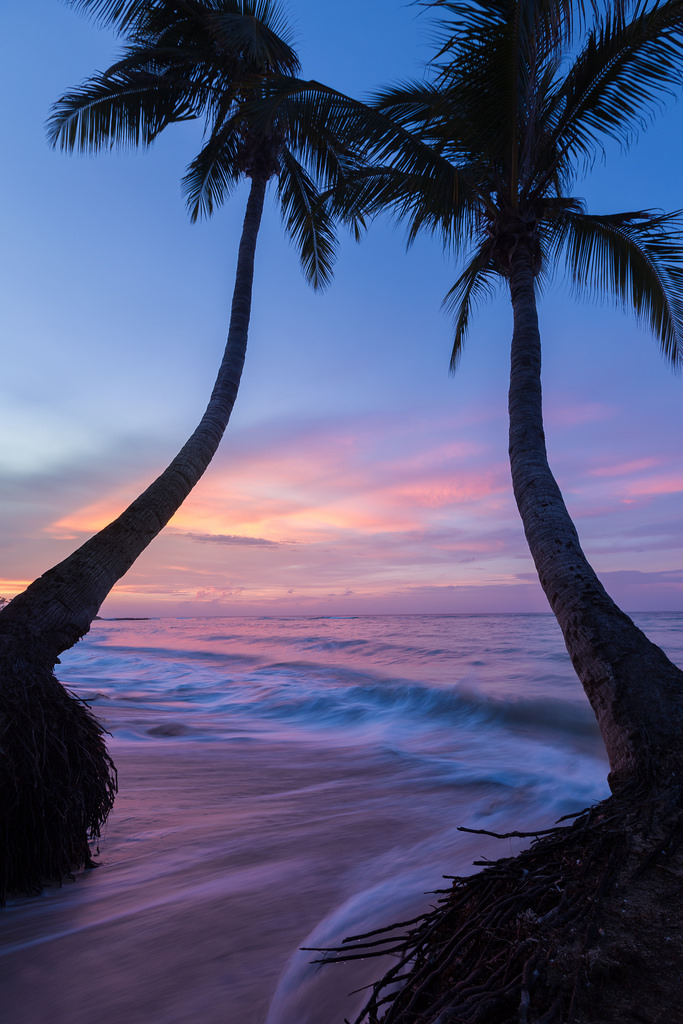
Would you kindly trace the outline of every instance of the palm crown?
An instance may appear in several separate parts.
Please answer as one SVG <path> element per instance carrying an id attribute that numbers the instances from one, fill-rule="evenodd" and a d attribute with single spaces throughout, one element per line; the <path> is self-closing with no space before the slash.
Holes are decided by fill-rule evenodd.
<path id="1" fill-rule="evenodd" d="M 571 193 L 578 174 L 600 155 L 609 139 L 627 146 L 681 81 L 683 2 L 672 0 L 652 4 L 621 2 L 609 5 L 587 30 L 582 5 L 555 0 L 438 0 L 430 5 L 447 15 L 432 79 L 385 89 L 374 98 L 375 116 L 365 119 L 368 144 L 378 166 L 351 174 L 335 198 L 335 209 L 358 227 L 366 215 L 388 208 L 408 223 L 410 241 L 424 229 L 440 234 L 445 244 L 466 255 L 464 268 L 446 299 L 456 323 L 452 367 L 458 359 L 475 302 L 509 274 L 510 256 L 521 244 L 530 251 L 535 276 L 542 281 L 562 259 L 577 290 L 610 294 L 619 302 L 634 309 L 657 335 L 668 358 L 677 365 L 683 357 L 683 274 L 681 270 L 680 216 L 650 210 L 589 216 L 582 201 Z"/>
<path id="2" fill-rule="evenodd" d="M 296 75 L 301 66 L 288 40 L 285 23 L 272 0 L 74 0 L 74 5 L 88 10 L 123 33 L 127 45 L 119 60 L 105 72 L 95 74 L 56 103 L 48 125 L 50 142 L 68 150 L 94 151 L 107 146 L 149 145 L 170 123 L 203 117 L 206 139 L 182 181 L 191 219 L 208 214 L 228 198 L 242 176 L 277 177 L 278 196 L 286 229 L 297 243 L 306 276 L 318 287 L 329 283 L 335 252 L 335 238 L 330 214 L 320 201 L 316 181 L 334 175 L 344 147 L 326 131 L 312 128 L 290 103 L 269 107 L 270 117 L 263 118 L 264 100 Z"/>

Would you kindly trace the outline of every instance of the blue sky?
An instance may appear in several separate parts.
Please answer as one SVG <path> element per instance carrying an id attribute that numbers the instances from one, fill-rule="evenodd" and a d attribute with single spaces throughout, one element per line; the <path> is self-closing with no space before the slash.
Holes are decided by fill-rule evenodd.
<path id="1" fill-rule="evenodd" d="M 187 504 L 106 601 L 103 614 L 197 614 L 420 611 L 545 610 L 511 496 L 507 463 L 506 407 L 510 314 L 505 294 L 479 313 L 456 376 L 447 374 L 452 329 L 439 304 L 457 272 L 434 240 L 422 239 L 406 254 L 402 228 L 378 221 L 361 245 L 344 241 L 333 286 L 321 296 L 308 289 L 271 201 L 259 242 L 250 347 L 239 401 L 219 455 Z M 240 192 L 209 222 L 190 225 L 180 193 L 180 177 L 201 142 L 196 125 L 173 126 L 148 152 L 71 156 L 49 150 L 43 130 L 51 102 L 92 71 L 109 66 L 117 50 L 114 38 L 56 0 L 3 0 L 0 27 L 8 44 L 1 69 L 5 155 L 0 168 L 6 220 L 0 249 L 3 431 L 0 435 L 2 593 L 9 597 L 118 513 L 174 455 L 202 413 L 222 352 L 244 196 Z M 655 342 L 627 316 L 604 305 L 576 304 L 559 279 L 540 301 L 549 456 L 590 558 L 616 599 L 630 609 L 683 609 L 683 528 L 682 380 L 667 368 Z M 417 7 L 390 0 L 331 2 L 292 0 L 287 4 L 305 74 L 357 95 L 419 72 L 431 49 L 431 25 Z M 628 156 L 613 151 L 578 188 L 594 211 L 681 207 L 681 106 L 673 103 Z"/>

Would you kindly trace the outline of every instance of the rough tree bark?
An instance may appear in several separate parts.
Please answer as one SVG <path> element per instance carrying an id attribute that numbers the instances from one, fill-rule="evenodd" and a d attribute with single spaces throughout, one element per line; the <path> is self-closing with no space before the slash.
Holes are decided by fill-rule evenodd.
<path id="1" fill-rule="evenodd" d="M 560 626 L 570 658 L 596 715 L 611 766 L 609 780 L 613 789 L 630 782 L 660 783 L 681 769 L 680 739 L 683 734 L 683 674 L 610 598 L 583 553 L 576 530 L 548 464 L 543 425 L 541 385 L 541 351 L 532 260 L 529 247 L 519 242 L 510 259 L 510 288 L 514 319 L 509 397 L 509 451 L 514 494 L 528 543 L 543 589 Z"/>

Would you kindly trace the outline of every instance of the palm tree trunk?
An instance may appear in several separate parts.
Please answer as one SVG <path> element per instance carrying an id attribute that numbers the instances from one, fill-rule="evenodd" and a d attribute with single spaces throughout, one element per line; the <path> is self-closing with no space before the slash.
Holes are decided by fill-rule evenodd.
<path id="1" fill-rule="evenodd" d="M 509 451 L 514 495 L 541 584 L 562 631 L 569 655 L 598 720 L 610 762 L 612 788 L 631 781 L 661 782 L 682 768 L 681 737 L 683 733 L 683 673 L 634 624 L 609 597 L 583 553 L 574 526 L 548 464 L 542 417 L 541 374 L 541 351 L 532 260 L 524 243 L 520 241 L 510 259 L 510 286 L 514 320 L 509 397 Z"/>
<path id="2" fill-rule="evenodd" d="M 265 175 L 252 178 L 239 250 L 228 337 L 222 361 L 208 406 L 195 431 L 164 472 L 115 520 L 91 538 L 66 559 L 45 573 L 12 601 L 0 615 L 0 641 L 39 644 L 53 661 L 85 634 L 108 593 L 173 516 L 205 471 L 217 449 L 228 423 L 236 398 L 245 357 L 250 316 L 255 250 L 267 183 Z"/>
<path id="3" fill-rule="evenodd" d="M 219 445 L 234 406 L 244 362 L 250 315 L 255 251 L 267 184 L 266 173 L 253 175 L 239 249 L 227 344 L 212 394 L 200 424 L 169 466 L 120 516 L 16 597 L 0 613 L 0 906 L 9 891 L 37 891 L 45 880 L 58 881 L 73 868 L 89 863 L 88 838 L 96 838 L 111 809 L 116 791 L 116 770 L 105 746 L 102 727 L 84 704 L 68 694 L 52 674 L 59 655 L 79 640 L 88 630 L 106 595 L 175 513 L 205 471 Z"/>

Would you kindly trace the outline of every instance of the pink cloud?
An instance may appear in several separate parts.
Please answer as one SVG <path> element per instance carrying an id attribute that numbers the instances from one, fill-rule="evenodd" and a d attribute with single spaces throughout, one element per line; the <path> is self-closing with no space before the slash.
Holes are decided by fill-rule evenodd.
<path id="1" fill-rule="evenodd" d="M 591 402 L 580 402 L 564 400 L 556 396 L 551 405 L 547 405 L 544 414 L 545 424 L 557 427 L 574 427 L 590 423 L 605 421 L 612 418 L 616 411 L 614 407 L 605 403 Z"/>
<path id="2" fill-rule="evenodd" d="M 323 540 L 347 529 L 380 532 L 423 528 L 437 512 L 461 510 L 468 504 L 487 503 L 480 516 L 494 515 L 493 498 L 509 493 L 509 475 L 506 464 L 480 467 L 487 454 L 482 444 L 454 441 L 435 443 L 432 423 L 407 424 L 401 419 L 364 420 L 351 432 L 347 423 L 275 434 L 255 449 L 250 445 L 243 451 L 225 453 L 172 521 L 172 527 L 196 533 L 243 535 L 273 542 Z"/>
<path id="3" fill-rule="evenodd" d="M 683 475 L 673 474 L 646 475 L 641 477 L 624 477 L 620 481 L 608 476 L 593 477 L 597 480 L 608 479 L 610 483 L 607 489 L 603 487 L 591 487 L 588 482 L 574 491 L 582 498 L 581 515 L 613 515 L 617 506 L 644 506 L 659 498 L 683 493 Z"/>
<path id="4" fill-rule="evenodd" d="M 661 476 L 637 481 L 631 481 L 628 487 L 628 491 L 629 497 L 638 498 L 646 498 L 661 495 L 675 494 L 683 492 L 683 476 Z"/>
<path id="5" fill-rule="evenodd" d="M 608 477 L 629 476 L 652 468 L 657 465 L 661 464 L 661 458 L 648 457 L 641 459 L 617 463 L 612 465 L 599 467 L 587 470 L 588 475 L 595 477 Z"/>
<path id="6" fill-rule="evenodd" d="M 454 480 L 449 474 L 434 477 L 429 480 L 423 480 L 418 483 L 395 487 L 392 493 L 397 502 L 405 501 L 423 508 L 442 508 L 466 503 L 479 502 L 506 489 L 506 482 L 494 471 L 483 474 L 462 476 Z"/>
<path id="7" fill-rule="evenodd" d="M 472 423 L 461 413 L 449 418 L 382 416 L 272 426 L 229 435 L 215 462 L 169 526 L 137 562 L 107 601 L 108 614 L 142 614 L 144 608 L 172 614 L 244 614 L 260 609 L 295 614 L 344 602 L 344 610 L 503 610 L 507 607 L 543 610 L 511 491 L 503 434 L 497 425 L 494 441 L 470 441 Z M 639 566 L 638 541 L 628 533 L 643 524 L 638 507 L 683 491 L 683 480 L 674 472 L 665 472 L 663 457 L 634 457 L 612 463 L 604 458 L 588 474 L 576 466 L 560 480 L 588 548 L 598 553 L 596 567 Z M 132 481 L 101 500 L 60 516 L 44 531 L 48 538 L 67 535 L 79 539 L 113 519 L 147 481 Z M 639 545 L 654 551 L 649 535 Z M 674 539 L 666 553 L 678 550 Z"/>

